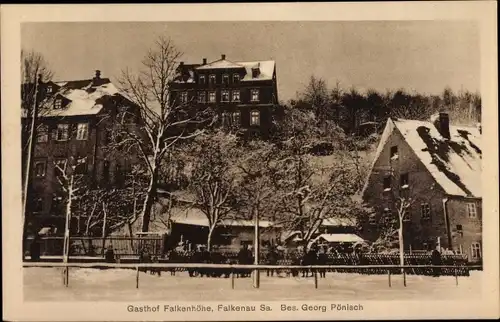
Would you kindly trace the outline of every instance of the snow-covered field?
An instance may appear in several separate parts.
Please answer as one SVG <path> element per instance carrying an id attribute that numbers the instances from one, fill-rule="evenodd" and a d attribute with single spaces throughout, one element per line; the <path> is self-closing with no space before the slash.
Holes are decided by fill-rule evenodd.
<path id="1" fill-rule="evenodd" d="M 70 284 L 66 288 L 62 283 L 61 268 L 24 268 L 24 298 L 29 301 L 91 301 L 164 300 L 188 301 L 247 300 L 297 300 L 301 299 L 316 300 L 373 300 L 396 299 L 400 300 L 437 299 L 464 299 L 481 293 L 481 272 L 472 271 L 470 277 L 459 277 L 457 286 L 454 277 L 407 276 L 407 288 L 403 284 L 402 276 L 391 276 L 392 287 L 388 286 L 388 275 L 368 275 L 330 273 L 323 279 L 318 278 L 319 286 L 315 290 L 313 278 L 267 277 L 265 273 L 261 274 L 261 289 L 253 289 L 251 278 L 235 278 L 235 288 L 231 289 L 231 278 L 190 278 L 187 273 L 178 273 L 174 276 L 164 272 L 161 277 L 140 272 L 139 289 L 136 288 L 136 270 L 120 269 L 103 270 L 80 268 L 70 268 Z"/>

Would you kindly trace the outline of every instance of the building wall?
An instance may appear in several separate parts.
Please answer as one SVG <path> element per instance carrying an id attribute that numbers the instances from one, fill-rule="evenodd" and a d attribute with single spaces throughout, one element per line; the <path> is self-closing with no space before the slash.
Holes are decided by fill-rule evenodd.
<path id="1" fill-rule="evenodd" d="M 211 106 L 220 114 L 224 112 L 233 112 L 239 110 L 241 114 L 241 122 L 240 126 L 251 131 L 257 131 L 267 133 L 272 125 L 272 120 L 273 106 L 278 103 L 277 84 L 275 72 L 272 80 L 254 81 L 249 81 L 233 83 L 233 74 L 239 74 L 241 80 L 245 74 L 245 69 L 215 69 L 211 70 L 196 71 L 194 74 L 195 83 L 172 83 L 171 86 L 172 95 L 171 99 L 180 103 L 180 92 L 188 92 L 188 102 L 196 103 L 198 92 L 205 91 L 207 103 L 202 105 Z M 221 94 L 224 89 L 230 90 L 230 100 L 232 100 L 232 90 L 240 89 L 240 102 L 221 102 Z M 257 109 L 260 113 L 260 126 L 250 126 L 250 112 Z M 251 89 L 259 89 L 259 101 L 255 102 L 251 101 Z M 208 103 L 208 91 L 216 90 L 216 103 Z M 205 75 L 205 84 L 197 84 L 199 74 Z M 209 79 L 210 74 L 216 74 L 216 84 L 210 84 Z M 222 75 L 229 75 L 229 84 L 222 84 Z"/>
<path id="2" fill-rule="evenodd" d="M 451 234 L 451 242 L 453 250 L 467 255 L 470 261 L 480 261 L 481 259 L 473 256 L 471 247 L 473 243 L 478 243 L 481 248 L 481 256 L 482 254 L 482 203 L 480 199 L 454 197 L 449 199 L 447 203 L 447 210 L 449 218 Z M 472 203 L 476 205 L 476 217 L 472 218 L 469 216 L 468 203 Z M 462 234 L 458 228 L 457 225 L 462 225 Z"/>
<path id="3" fill-rule="evenodd" d="M 393 216 L 397 217 L 396 208 L 398 204 L 396 200 L 402 191 L 400 183 L 400 175 L 408 172 L 409 186 L 406 192 L 415 200 L 409 210 L 411 221 L 404 223 L 405 249 L 427 249 L 436 245 L 438 236 L 440 237 L 441 247 L 448 248 L 446 222 L 443 211 L 443 200 L 445 193 L 411 149 L 399 131 L 395 128 L 393 132 L 389 137 L 378 159 L 375 163 L 366 188 L 363 197 L 375 210 L 375 219 L 378 223 L 386 207 L 392 210 Z M 370 224 L 368 217 L 362 223 L 362 237 L 368 240 L 374 241 L 379 237 L 380 229 L 377 224 Z M 393 168 L 391 191 L 384 191 L 384 177 L 390 175 Z M 422 219 L 422 202 L 430 205 L 430 219 Z M 398 146 L 398 160 L 391 160 L 390 155 L 392 146 Z"/>

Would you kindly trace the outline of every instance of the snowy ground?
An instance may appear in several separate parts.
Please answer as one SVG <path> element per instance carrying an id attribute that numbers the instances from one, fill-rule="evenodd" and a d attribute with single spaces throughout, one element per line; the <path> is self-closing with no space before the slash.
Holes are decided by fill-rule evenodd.
<path id="1" fill-rule="evenodd" d="M 136 270 L 120 269 L 103 270 L 82 268 L 71 268 L 69 288 L 62 285 L 61 268 L 24 268 L 24 296 L 27 301 L 83 301 L 174 300 L 179 301 L 192 300 L 196 301 L 239 300 L 297 300 L 301 299 L 316 300 L 332 300 L 336 299 L 349 300 L 373 300 L 396 299 L 400 300 L 437 299 L 464 299 L 481 293 L 481 272 L 472 271 L 470 277 L 459 277 L 457 286 L 454 277 L 407 276 L 407 287 L 403 286 L 402 276 L 391 276 L 392 287 L 388 286 L 388 275 L 367 275 L 330 273 L 323 279 L 319 279 L 319 287 L 315 290 L 313 278 L 267 277 L 265 273 L 261 274 L 261 289 L 253 289 L 251 278 L 235 278 L 235 288 L 231 290 L 231 278 L 190 278 L 187 273 L 178 273 L 174 276 L 164 272 L 161 277 L 140 272 L 139 289 L 136 289 Z"/>

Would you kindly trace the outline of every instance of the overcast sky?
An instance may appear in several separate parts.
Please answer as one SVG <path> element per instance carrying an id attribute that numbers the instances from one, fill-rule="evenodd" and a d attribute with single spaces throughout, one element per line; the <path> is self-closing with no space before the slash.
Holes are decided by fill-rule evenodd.
<path id="1" fill-rule="evenodd" d="M 54 80 L 88 79 L 92 77 L 95 69 L 101 69 L 103 77 L 116 78 L 125 67 L 137 69 L 145 53 L 159 35 L 169 36 L 180 51 L 184 53 L 183 61 L 187 63 L 200 63 L 205 57 L 209 62 L 220 58 L 223 53 L 230 60 L 275 60 L 277 65 L 277 75 L 280 100 L 288 100 L 304 87 L 311 75 L 323 78 L 332 88 L 338 80 L 343 88 L 355 87 L 361 90 L 372 88 L 383 91 L 401 88 L 424 93 L 440 93 L 447 85 L 454 90 L 466 89 L 476 92 L 480 87 L 480 75 L 479 30 L 476 24 L 462 21 L 380 22 L 332 22 L 176 22 L 48 23 L 29 23 L 22 26 L 21 36 L 23 48 L 39 51 L 45 56 L 55 74 Z"/>

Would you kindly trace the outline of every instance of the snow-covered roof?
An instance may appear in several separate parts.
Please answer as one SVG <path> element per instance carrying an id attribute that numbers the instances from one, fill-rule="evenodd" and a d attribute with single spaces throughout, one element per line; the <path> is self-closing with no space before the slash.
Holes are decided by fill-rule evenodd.
<path id="1" fill-rule="evenodd" d="M 56 117 L 84 115 L 91 115 L 99 113 L 102 110 L 103 106 L 99 101 L 102 97 L 109 96 L 122 95 L 116 87 L 107 79 L 101 79 L 97 84 L 92 80 L 83 81 L 53 82 L 59 86 L 61 86 L 58 91 L 51 96 L 45 99 L 41 104 L 43 117 Z M 67 101 L 67 104 L 60 109 L 54 109 L 54 104 L 56 99 L 62 99 Z"/>
<path id="2" fill-rule="evenodd" d="M 271 60 L 263 61 L 233 62 L 226 59 L 222 59 L 203 65 L 199 66 L 191 65 L 184 65 L 185 68 L 192 68 L 191 67 L 198 71 L 206 70 L 219 69 L 230 69 L 245 68 L 246 74 L 241 80 L 242 82 L 251 81 L 272 80 L 274 74 L 275 66 L 275 61 Z M 194 83 L 194 77 L 193 73 L 189 70 L 189 78 L 182 80 L 175 80 L 178 82 Z M 259 72 L 258 76 L 254 78 L 252 71 L 253 68 L 258 68 Z"/>
<path id="3" fill-rule="evenodd" d="M 399 131 L 413 151 L 436 181 L 448 195 L 478 197 L 482 196 L 481 178 L 482 166 L 481 133 L 477 127 L 449 125 L 450 139 L 444 138 L 432 122 L 400 119 L 396 120 L 389 119 L 380 141 L 374 162 L 378 159 L 388 139 L 395 129 Z"/>
<path id="4" fill-rule="evenodd" d="M 341 242 L 350 243 L 363 242 L 364 240 L 360 237 L 354 234 L 338 233 L 334 233 L 336 234 L 322 234 L 315 238 L 315 240 L 318 240 L 323 239 L 328 242 Z"/>
<path id="5" fill-rule="evenodd" d="M 324 219 L 322 223 L 322 226 L 351 226 L 356 225 L 356 219 L 354 218 L 326 218 L 328 219 Z"/>
<path id="6" fill-rule="evenodd" d="M 197 70 L 214 69 L 221 69 L 236 68 L 240 68 L 245 67 L 237 62 L 233 62 L 225 59 L 221 59 L 198 67 L 196 68 Z"/>
<path id="7" fill-rule="evenodd" d="M 207 217 L 204 215 L 200 209 L 193 207 L 186 208 L 188 209 L 176 208 L 171 210 L 171 214 L 170 218 L 174 223 L 183 224 L 202 226 L 208 226 L 209 224 Z M 254 226 L 254 220 L 232 219 L 225 219 L 217 225 L 222 226 Z M 266 228 L 272 226 L 272 222 L 265 220 L 259 220 L 259 227 Z"/>

